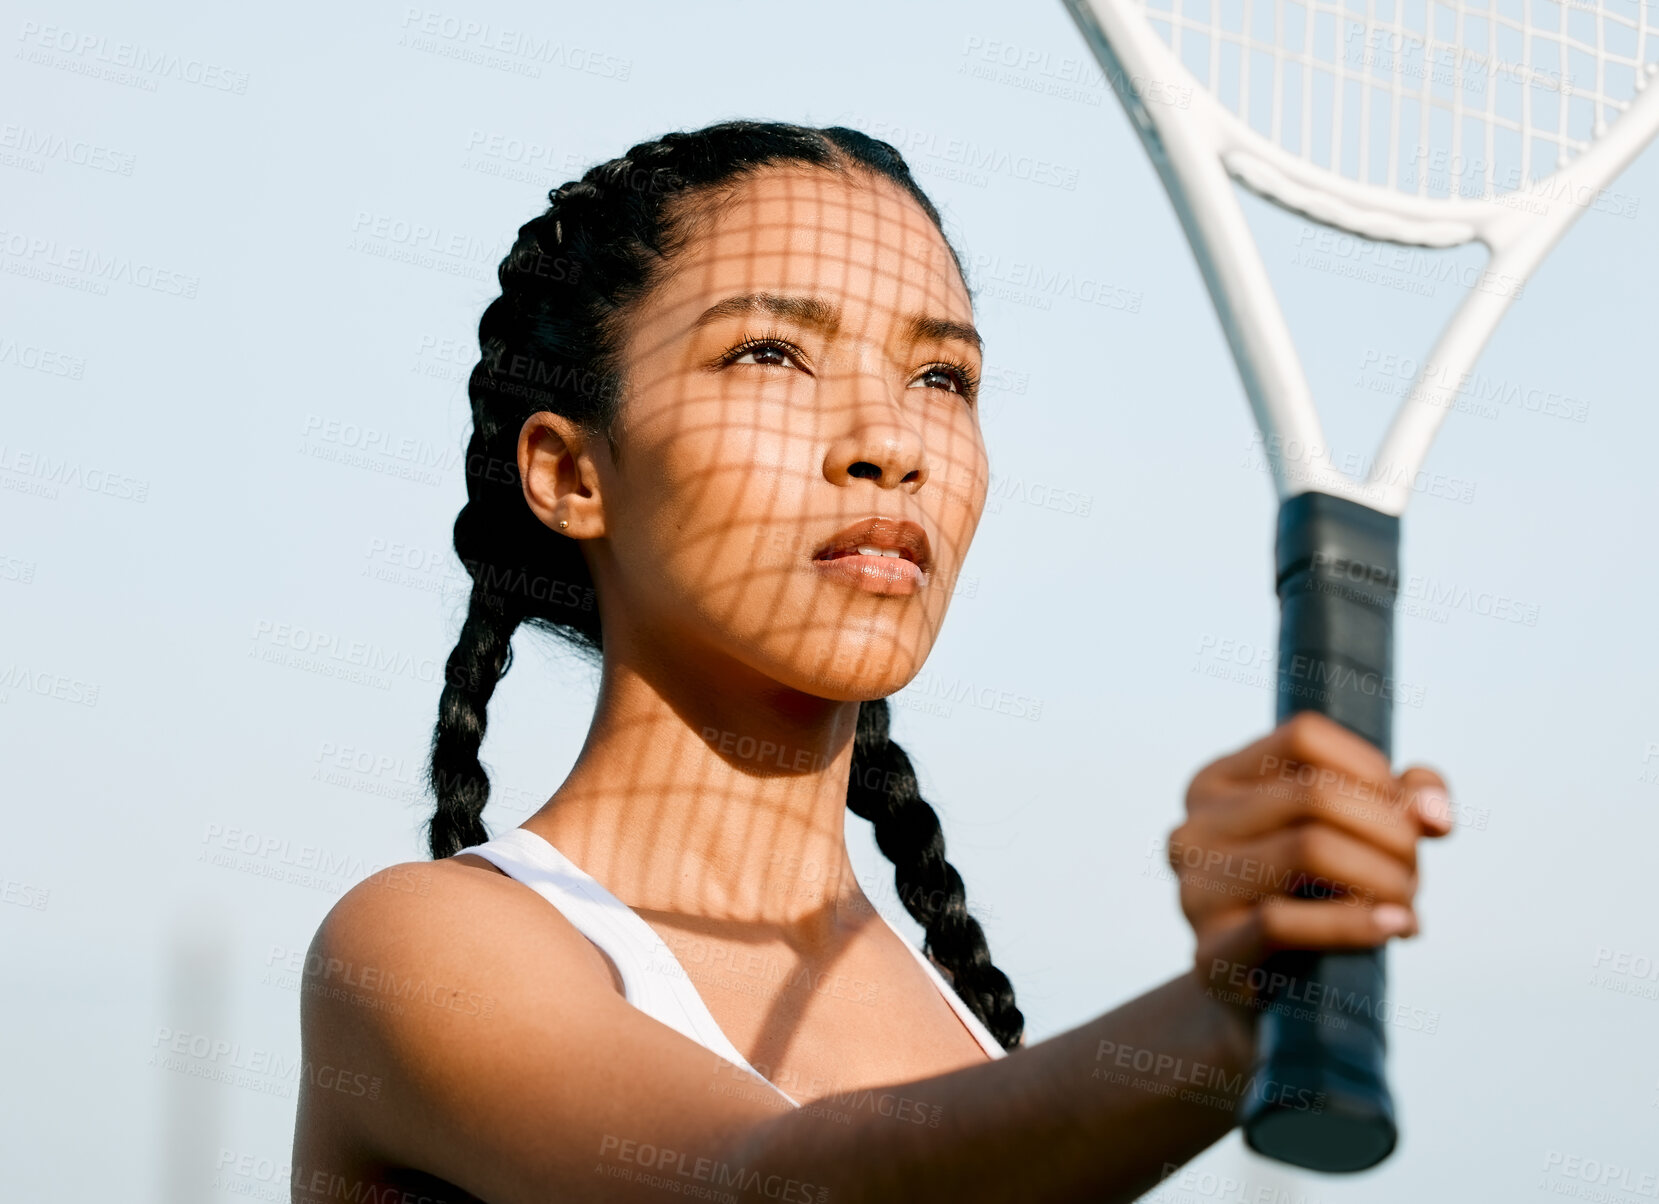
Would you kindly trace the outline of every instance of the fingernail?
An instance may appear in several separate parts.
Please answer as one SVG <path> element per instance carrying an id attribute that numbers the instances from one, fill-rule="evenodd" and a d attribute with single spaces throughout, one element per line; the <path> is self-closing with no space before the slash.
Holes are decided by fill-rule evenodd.
<path id="1" fill-rule="evenodd" d="M 1381 904 L 1372 909 L 1373 923 L 1383 935 L 1396 936 L 1407 932 L 1412 926 L 1412 917 L 1408 908 L 1395 904 Z"/>
<path id="2" fill-rule="evenodd" d="M 1452 817 L 1450 801 L 1446 793 L 1442 789 L 1430 787 L 1421 792 L 1419 796 L 1419 811 L 1429 822 L 1442 831 L 1449 831 L 1452 826 Z"/>

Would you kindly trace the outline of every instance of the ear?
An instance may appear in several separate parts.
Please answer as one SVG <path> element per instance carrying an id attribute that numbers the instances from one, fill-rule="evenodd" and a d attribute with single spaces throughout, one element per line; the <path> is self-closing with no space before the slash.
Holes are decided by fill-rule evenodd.
<path id="1" fill-rule="evenodd" d="M 540 521 L 558 533 L 577 538 L 591 538 L 605 534 L 604 512 L 600 492 L 600 474 L 594 456 L 607 454 L 602 438 L 595 439 L 568 418 L 545 410 L 529 416 L 521 429 L 517 447 L 517 461 L 525 501 Z"/>

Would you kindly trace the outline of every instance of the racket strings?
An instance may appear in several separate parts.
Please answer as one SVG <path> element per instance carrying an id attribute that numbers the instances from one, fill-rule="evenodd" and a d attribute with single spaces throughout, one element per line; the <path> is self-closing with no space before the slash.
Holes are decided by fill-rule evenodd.
<path id="1" fill-rule="evenodd" d="M 1147 19 L 1199 84 L 1253 129 L 1291 153 L 1354 180 L 1423 196 L 1493 198 L 1525 188 L 1560 169 L 1612 124 L 1659 69 L 1659 0 L 1180 0 L 1139 0 Z"/>

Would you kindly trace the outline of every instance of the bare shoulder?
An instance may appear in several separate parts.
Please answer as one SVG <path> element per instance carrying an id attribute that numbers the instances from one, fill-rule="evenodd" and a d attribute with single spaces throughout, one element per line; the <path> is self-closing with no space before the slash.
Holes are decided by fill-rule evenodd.
<path id="1" fill-rule="evenodd" d="M 520 883 L 471 857 L 390 865 L 356 884 L 336 903 L 320 925 L 307 954 L 302 991 L 302 1023 L 308 1035 L 336 1027 L 363 1037 L 371 1031 L 410 1026 L 403 1018 L 414 1016 L 414 1029 L 444 1028 L 466 1018 L 487 1019 L 509 998 L 540 981 L 568 991 L 615 990 L 606 959 L 556 908 Z"/>
<path id="2" fill-rule="evenodd" d="M 353 887 L 324 918 L 308 953 L 302 985 L 302 1059 L 307 1068 L 296 1121 L 294 1164 L 365 1191 L 432 1179 L 494 1204 L 542 1204 L 550 1198 L 650 1199 L 660 1192 L 605 1173 L 620 1151 L 642 1143 L 729 1160 L 761 1123 L 793 1109 L 765 1084 L 630 1004 L 616 987 L 605 958 L 556 908 L 526 886 L 468 858 L 390 866 Z"/>
<path id="3" fill-rule="evenodd" d="M 526 1024 L 567 1017 L 572 1031 L 605 1024 L 613 1006 L 624 1005 L 603 955 L 547 900 L 477 858 L 396 864 L 367 877 L 342 896 L 322 921 L 306 955 L 301 988 L 302 1063 L 306 1069 L 296 1118 L 295 1165 L 327 1167 L 355 1182 L 374 1181 L 369 1168 L 418 1165 L 418 1149 L 408 1140 L 476 1088 L 472 1071 L 484 1073 L 504 1042 L 523 1041 Z M 560 1041 L 536 1041 L 540 1057 L 558 1057 Z"/>

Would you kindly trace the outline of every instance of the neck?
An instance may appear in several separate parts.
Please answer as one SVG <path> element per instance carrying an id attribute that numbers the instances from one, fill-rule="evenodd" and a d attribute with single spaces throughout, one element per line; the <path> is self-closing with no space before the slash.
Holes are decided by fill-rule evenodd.
<path id="1" fill-rule="evenodd" d="M 547 839 L 634 910 L 675 916 L 677 922 L 762 925 L 804 942 L 826 939 L 873 911 L 857 885 L 845 843 L 846 802 L 859 702 L 824 700 L 785 687 L 744 667 L 699 665 L 680 653 L 671 665 L 656 657 L 632 658 L 616 647 L 608 630 L 606 655 L 594 720 L 574 768 L 556 793 L 524 826 Z"/>

